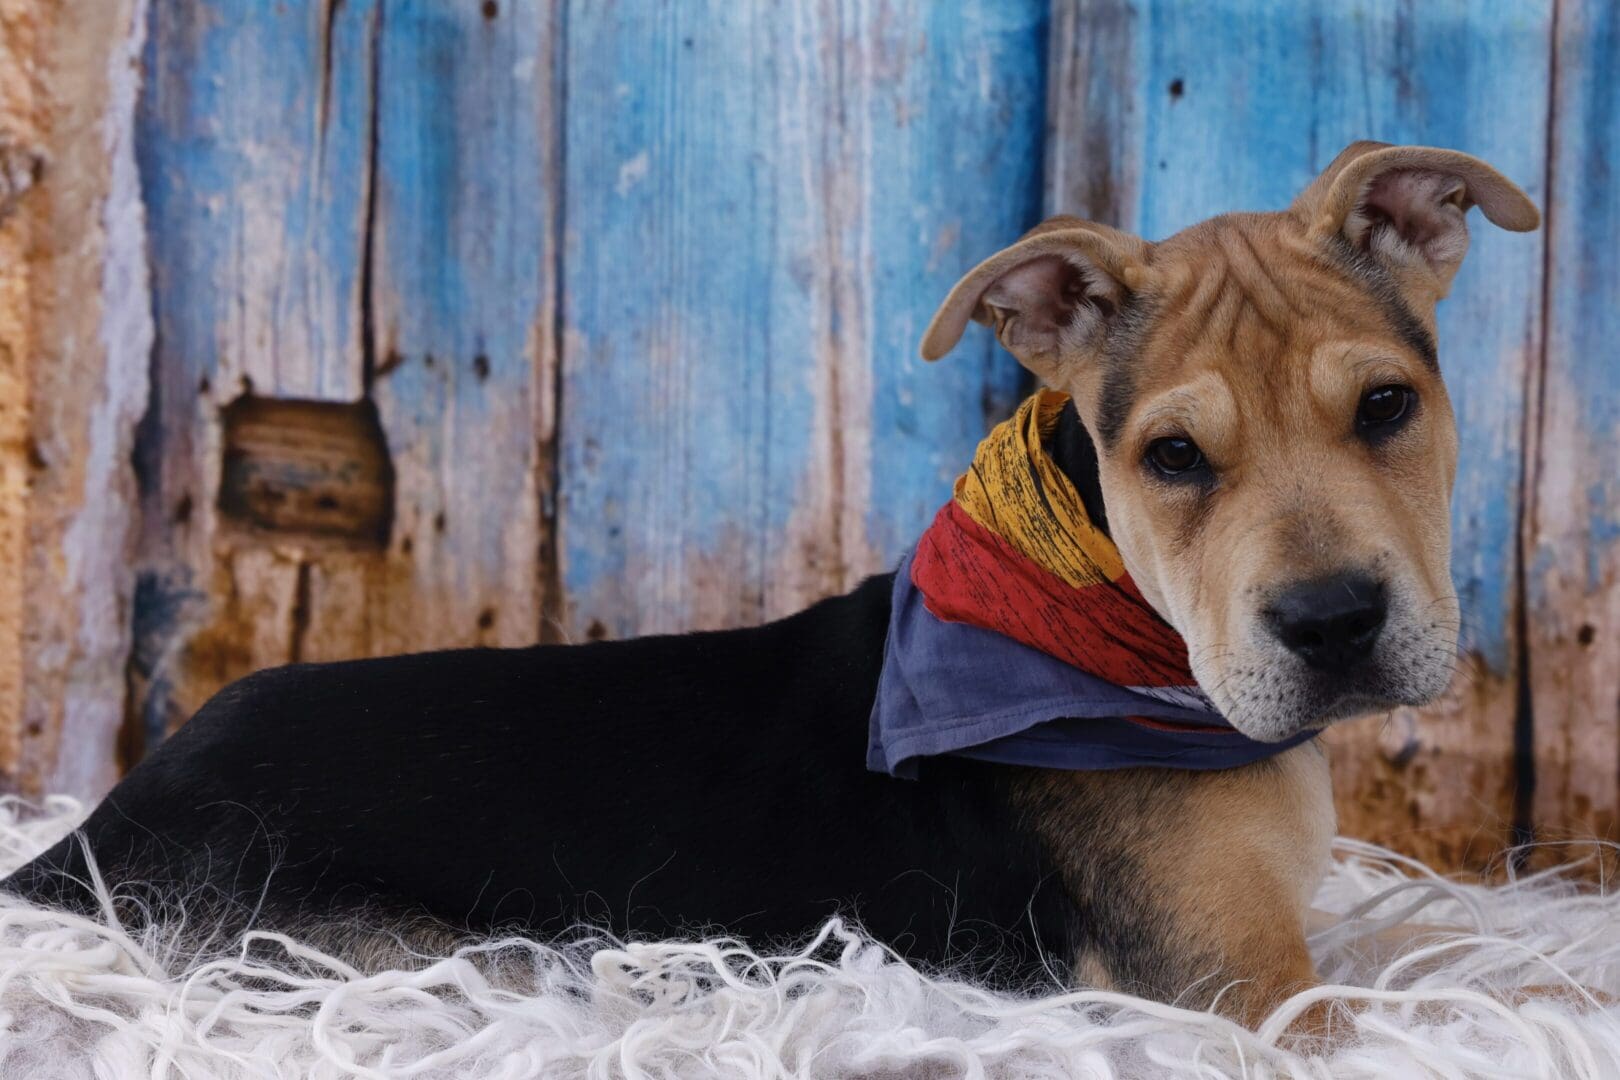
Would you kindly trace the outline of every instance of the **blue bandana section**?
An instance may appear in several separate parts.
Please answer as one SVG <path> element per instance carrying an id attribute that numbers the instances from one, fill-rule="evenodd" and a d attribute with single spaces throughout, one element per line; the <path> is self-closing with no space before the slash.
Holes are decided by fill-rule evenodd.
<path id="1" fill-rule="evenodd" d="M 1220 769 L 1243 765 L 1278 754 L 1315 736 L 1308 731 L 1277 743 L 1256 742 L 1234 729 L 1211 707 L 1197 699 L 1176 704 L 1110 683 L 1003 635 L 971 625 L 942 621 L 929 612 L 912 580 L 909 552 L 895 574 L 893 603 L 877 697 L 871 714 L 867 768 L 903 778 L 915 777 L 919 758 L 949 754 L 1008 764 L 1071 770 L 1099 770 L 1146 766 L 1188 769 Z"/>

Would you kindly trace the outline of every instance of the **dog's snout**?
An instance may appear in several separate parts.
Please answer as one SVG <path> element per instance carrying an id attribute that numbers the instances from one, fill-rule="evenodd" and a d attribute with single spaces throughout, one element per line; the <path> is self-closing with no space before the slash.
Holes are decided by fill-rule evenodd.
<path id="1" fill-rule="evenodd" d="M 1360 574 L 1343 574 L 1290 586 L 1264 612 L 1272 633 L 1289 649 L 1314 669 L 1330 672 L 1345 672 L 1370 654 L 1388 614 L 1384 584 Z"/>

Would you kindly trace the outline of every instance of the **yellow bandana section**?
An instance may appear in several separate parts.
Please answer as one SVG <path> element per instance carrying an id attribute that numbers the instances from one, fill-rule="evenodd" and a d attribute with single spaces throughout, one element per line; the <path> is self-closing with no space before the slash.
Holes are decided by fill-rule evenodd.
<path id="1" fill-rule="evenodd" d="M 996 426 L 977 448 L 971 467 L 955 481 L 954 499 L 978 524 L 1001 537 L 1023 555 L 1078 589 L 1123 577 L 1124 567 L 1114 543 L 1091 523 L 1077 490 L 1044 449 L 1070 396 L 1056 391 L 1040 390 L 1025 401 L 1012 418 Z"/>

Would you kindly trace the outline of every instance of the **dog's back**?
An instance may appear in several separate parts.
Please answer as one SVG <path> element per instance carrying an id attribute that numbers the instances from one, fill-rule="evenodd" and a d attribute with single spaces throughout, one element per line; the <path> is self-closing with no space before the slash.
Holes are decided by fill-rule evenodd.
<path id="1" fill-rule="evenodd" d="M 1032 837 L 1013 820 L 1003 779 L 994 768 L 967 761 L 939 761 L 917 782 L 895 781 L 864 769 L 866 724 L 883 654 L 891 579 L 885 576 L 788 619 L 755 629 L 584 645 L 451 652 L 264 671 L 225 689 L 114 790 L 82 830 L 107 883 L 134 900 L 185 898 L 189 916 L 230 932 L 250 926 L 295 930 L 363 917 L 387 921 L 422 912 L 451 927 L 480 931 L 507 924 L 550 937 L 581 923 L 643 938 L 719 928 L 760 944 L 801 938 L 836 911 L 864 920 L 878 937 L 921 961 L 947 962 L 972 954 L 1028 963 L 1061 944 L 1065 909 Z M 94 907 L 82 844 L 70 837 L 12 877 L 5 886 L 48 903 Z"/>

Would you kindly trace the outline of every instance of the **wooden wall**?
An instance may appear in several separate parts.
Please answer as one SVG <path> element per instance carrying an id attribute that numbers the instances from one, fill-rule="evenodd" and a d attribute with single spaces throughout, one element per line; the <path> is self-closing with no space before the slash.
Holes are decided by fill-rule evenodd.
<path id="1" fill-rule="evenodd" d="M 751 623 L 786 613 L 883 568 L 926 521 L 986 426 L 1016 402 L 1022 378 L 985 340 L 926 374 L 914 347 L 932 307 L 963 267 L 1038 216 L 1046 6 L 1032 0 L 874 9 L 713 4 L 346 3 L 329 11 L 222 2 L 155 7 L 138 132 L 148 200 L 158 332 L 152 410 L 141 436 L 143 539 L 134 702 L 148 739 L 159 738 L 226 681 L 267 664 L 439 646 L 565 640 Z M 320 430 L 331 454 L 313 454 L 233 431 L 231 405 L 246 396 L 296 402 L 255 428 Z M 382 487 L 391 518 L 356 530 L 352 503 Z M 343 481 L 372 442 L 382 448 L 392 475 Z M 330 505 L 292 520 L 265 502 L 314 504 L 313 484 Z"/>
<path id="2" fill-rule="evenodd" d="M 1015 364 L 979 329 L 944 364 L 924 366 L 915 345 L 932 309 L 961 271 L 1052 210 L 1078 213 L 1156 238 L 1219 210 L 1280 208 L 1348 141 L 1365 137 L 1461 147 L 1491 160 L 1547 208 L 1548 229 L 1524 237 L 1483 225 L 1441 317 L 1441 349 L 1462 424 L 1463 464 L 1454 511 L 1456 577 L 1466 612 L 1463 674 L 1440 707 L 1334 733 L 1343 827 L 1449 865 L 1480 865 L 1516 836 L 1620 830 L 1620 363 L 1616 362 L 1620 21 L 1605 0 L 1220 0 L 997 0 L 759 4 L 528 0 L 357 0 L 317 5 L 161 0 L 151 4 L 135 125 L 155 330 L 130 491 L 106 497 L 139 527 L 125 637 L 101 649 L 129 683 L 86 690 L 104 712 L 126 710 L 129 754 L 161 738 L 224 682 L 268 664 L 453 645 L 562 641 L 761 622 L 888 566 L 928 520 L 980 435 L 1028 389 Z M 116 750 L 105 726 L 50 753 L 74 769 L 16 775 L 78 777 L 82 795 L 104 787 Z"/>

